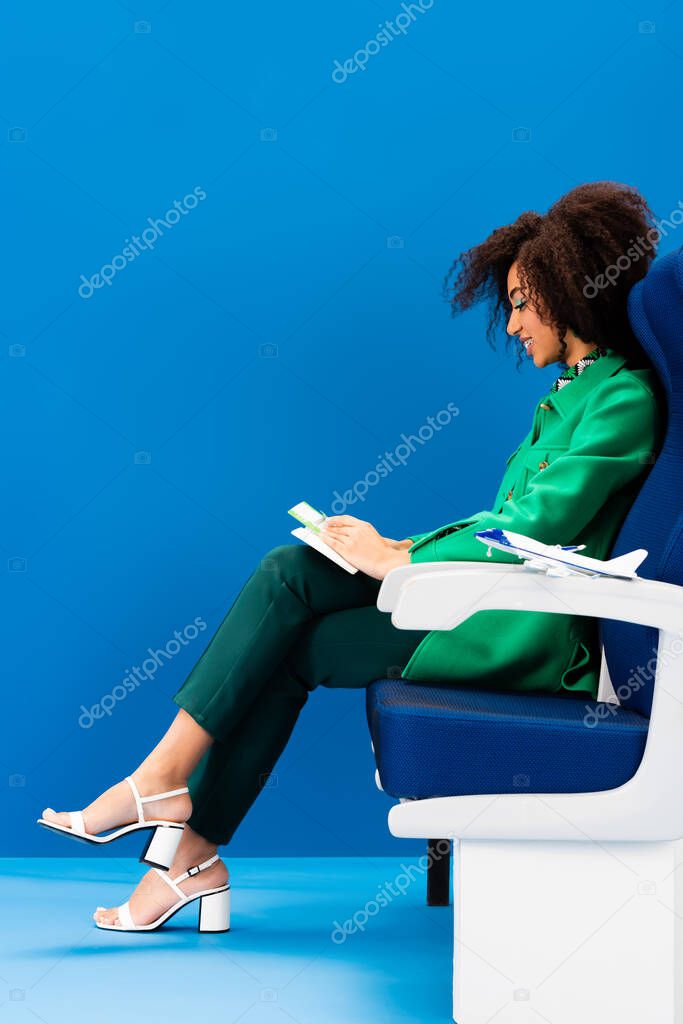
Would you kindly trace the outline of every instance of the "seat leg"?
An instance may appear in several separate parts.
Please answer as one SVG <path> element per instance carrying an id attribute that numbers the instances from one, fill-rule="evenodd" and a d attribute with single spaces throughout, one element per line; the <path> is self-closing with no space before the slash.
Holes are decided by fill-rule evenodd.
<path id="1" fill-rule="evenodd" d="M 681 970 L 681 924 L 676 912 L 676 843 L 666 842 L 516 841 L 463 840 L 454 842 L 453 855 L 454 952 L 453 1017 L 460 1024 L 481 1024 L 495 1018 L 495 1024 L 537 1024 L 545 1019 L 556 1024 L 602 1024 L 606 1022 L 683 1024 L 682 1007 L 675 1004 L 675 981 Z"/>
<path id="2" fill-rule="evenodd" d="M 429 839 L 427 846 L 428 865 L 427 870 L 427 906 L 448 906 L 450 902 L 450 881 L 451 847 L 450 839 Z"/>

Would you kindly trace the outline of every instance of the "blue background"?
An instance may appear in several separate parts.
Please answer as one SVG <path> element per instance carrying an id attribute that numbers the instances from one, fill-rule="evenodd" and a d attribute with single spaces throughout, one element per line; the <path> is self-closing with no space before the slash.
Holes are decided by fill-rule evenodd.
<path id="1" fill-rule="evenodd" d="M 451 321 L 440 283 L 454 256 L 527 208 L 542 209 L 581 181 L 611 178 L 638 185 L 662 218 L 682 200 L 679 136 L 682 6 L 668 3 L 644 11 L 628 2 L 460 6 L 439 0 L 343 84 L 330 74 L 402 10 L 398 2 L 195 4 L 100 2 L 5 4 L 1 23 L 0 153 L 3 177 L 2 427 L 4 455 L 1 545 L 3 717 L 0 790 L 7 829 L 0 853 L 88 854 L 87 848 L 59 842 L 32 824 L 44 805 L 79 807 L 136 765 L 175 713 L 170 700 L 210 635 L 204 633 L 88 730 L 78 727 L 79 712 L 110 692 L 134 666 L 200 615 L 214 630 L 244 579 L 265 551 L 288 539 L 287 507 L 304 497 L 322 508 L 374 468 L 378 458 L 453 401 L 460 414 L 350 510 L 398 538 L 488 506 L 494 495 L 505 457 L 527 430 L 530 406 L 555 376 L 488 349 L 481 309 Z M 362 693 L 316 691 L 275 774 L 230 847 L 235 854 L 371 854 L 412 852 L 386 830 L 389 799 L 375 790 Z M 148 225 L 199 186 L 206 199 L 87 301 L 76 290 Z"/>

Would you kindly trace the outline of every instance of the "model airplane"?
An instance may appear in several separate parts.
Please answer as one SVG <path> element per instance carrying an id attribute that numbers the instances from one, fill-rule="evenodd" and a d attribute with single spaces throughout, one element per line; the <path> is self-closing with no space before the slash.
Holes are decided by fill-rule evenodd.
<path id="1" fill-rule="evenodd" d="M 584 549 L 585 545 L 562 546 L 544 544 L 529 537 L 516 533 L 494 528 L 475 533 L 477 539 L 486 545 L 489 549 L 494 548 L 516 555 L 525 561 L 527 567 L 545 572 L 550 576 L 568 576 L 572 575 L 607 576 L 629 579 L 638 578 L 636 570 L 647 556 L 647 549 L 638 549 L 606 561 L 575 554 Z"/>

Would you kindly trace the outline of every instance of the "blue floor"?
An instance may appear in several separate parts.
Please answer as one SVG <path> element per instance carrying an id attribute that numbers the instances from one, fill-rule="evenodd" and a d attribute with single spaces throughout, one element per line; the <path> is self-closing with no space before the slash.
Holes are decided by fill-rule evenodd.
<path id="1" fill-rule="evenodd" d="M 95 906 L 122 903 L 140 874 L 141 865 L 131 859 L 89 858 L 0 859 L 0 899 L 3 921 L 0 955 L 0 1011 L 3 1021 L 81 1024 L 217 1021 L 223 1024 L 326 1024 L 388 1021 L 448 1024 L 451 1019 L 452 909 L 425 907 L 425 877 L 418 860 L 390 858 L 231 859 L 232 931 L 219 935 L 199 935 L 196 930 L 196 903 L 177 915 L 163 931 L 143 935 L 99 932 L 89 920 Z M 363 928 L 333 933 L 336 924 L 353 920 Z"/>

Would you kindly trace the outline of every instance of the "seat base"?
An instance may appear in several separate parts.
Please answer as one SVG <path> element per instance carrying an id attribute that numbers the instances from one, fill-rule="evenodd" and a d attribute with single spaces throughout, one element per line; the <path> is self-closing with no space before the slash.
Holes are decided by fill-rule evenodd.
<path id="1" fill-rule="evenodd" d="M 538 1024 L 541 1019 L 558 1024 L 604 1024 L 608 1021 L 631 1024 L 657 1020 L 657 1024 L 683 1024 L 680 997 L 676 1016 L 674 993 L 676 973 L 683 978 L 683 933 L 675 905 L 676 855 L 680 856 L 680 843 L 594 843 L 460 840 L 453 843 L 454 940 L 453 1018 L 459 1024 Z"/>
<path id="2" fill-rule="evenodd" d="M 481 794 L 536 793 L 580 793 L 610 790 L 622 785 L 634 776 L 642 760 L 650 721 L 634 711 L 588 699 L 574 699 L 548 694 L 484 691 L 452 686 L 437 686 L 396 679 L 373 682 L 367 689 L 367 712 L 382 788 L 391 796 L 414 799 Z"/>

